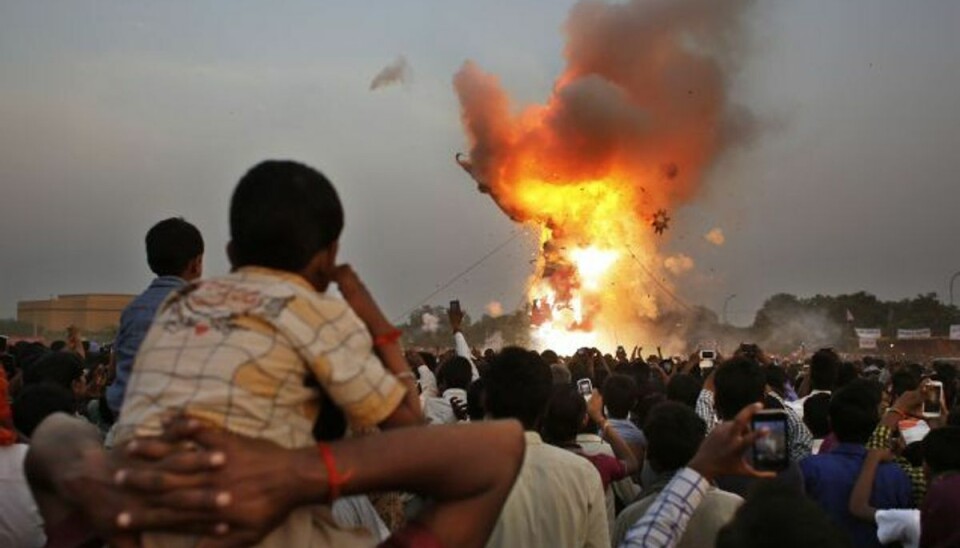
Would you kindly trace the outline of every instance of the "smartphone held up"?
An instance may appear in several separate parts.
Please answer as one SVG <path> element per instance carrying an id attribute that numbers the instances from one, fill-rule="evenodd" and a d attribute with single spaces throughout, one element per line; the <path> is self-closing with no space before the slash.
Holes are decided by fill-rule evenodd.
<path id="1" fill-rule="evenodd" d="M 753 443 L 753 466 L 760 471 L 781 471 L 789 467 L 789 452 L 788 448 L 789 438 L 787 424 L 787 416 L 784 410 L 775 409 L 759 411 L 751 418 L 751 426 L 754 431 L 767 430 L 767 435 L 759 438 Z"/>
<path id="2" fill-rule="evenodd" d="M 934 418 L 939 417 L 942 413 L 942 396 L 943 386 L 941 381 L 928 381 L 923 387 L 923 406 L 922 413 L 925 418 Z"/>

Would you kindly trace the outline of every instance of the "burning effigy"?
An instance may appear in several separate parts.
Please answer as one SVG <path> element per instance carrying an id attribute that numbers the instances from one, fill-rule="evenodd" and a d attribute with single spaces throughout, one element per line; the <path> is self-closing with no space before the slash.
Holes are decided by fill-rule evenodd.
<path id="1" fill-rule="evenodd" d="M 584 0 L 574 5 L 566 23 L 566 66 L 545 103 L 516 108 L 496 77 L 467 60 L 453 79 L 470 148 L 468 154 L 458 154 L 456 160 L 511 220 L 531 226 L 539 235 L 539 251 L 528 291 L 535 341 L 541 346 L 568 353 L 580 347 L 611 345 L 616 340 L 642 336 L 637 331 L 642 320 L 656 317 L 668 303 L 651 284 L 673 284 L 659 249 L 671 228 L 671 211 L 695 198 L 711 166 L 724 151 L 747 136 L 751 126 L 749 114 L 730 100 L 731 77 L 742 45 L 742 15 L 748 0 L 634 0 L 618 3 Z"/>

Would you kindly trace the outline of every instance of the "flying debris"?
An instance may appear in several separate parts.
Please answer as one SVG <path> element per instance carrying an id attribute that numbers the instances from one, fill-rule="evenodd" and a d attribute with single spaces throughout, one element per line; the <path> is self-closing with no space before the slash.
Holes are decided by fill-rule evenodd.
<path id="1" fill-rule="evenodd" d="M 657 234 L 662 235 L 664 231 L 668 229 L 669 227 L 670 218 L 664 209 L 659 209 L 654 215 L 651 224 Z"/>
<path id="2" fill-rule="evenodd" d="M 496 204 L 509 218 L 515 222 L 523 222 L 517 213 L 508 209 L 500 198 L 493 192 L 491 188 L 480 176 L 475 169 L 473 163 L 467 155 L 459 151 L 455 156 L 455 160 L 460 167 L 477 183 L 477 190 L 481 193 L 490 195 L 493 200 Z"/>

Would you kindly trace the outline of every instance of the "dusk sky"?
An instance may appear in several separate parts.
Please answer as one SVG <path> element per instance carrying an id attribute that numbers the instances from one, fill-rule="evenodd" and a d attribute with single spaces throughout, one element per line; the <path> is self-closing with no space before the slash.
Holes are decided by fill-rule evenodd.
<path id="1" fill-rule="evenodd" d="M 400 315 L 506 239 L 516 228 L 453 162 L 454 153 L 467 148 L 451 78 L 467 58 L 498 76 L 519 104 L 543 101 L 563 67 L 563 23 L 573 2 L 540 0 L 308 2 L 0 1 L 0 317 L 15 317 L 17 301 L 67 293 L 141 291 L 150 281 L 142 238 L 153 222 L 179 215 L 199 226 L 207 242 L 206 274 L 226 273 L 227 205 L 236 180 L 252 165 L 265 158 L 296 158 L 324 172 L 338 188 L 347 214 L 341 249 L 392 318 Z M 664 254 L 685 253 L 697 263 L 694 271 L 673 281 L 684 299 L 719 311 L 725 297 L 736 292 L 729 317 L 735 324 L 749 324 L 762 301 L 774 293 L 829 294 L 865 290 L 890 300 L 933 291 L 946 300 L 948 279 L 960 266 L 960 5 L 956 0 L 763 0 L 746 12 L 748 41 L 734 85 L 734 101 L 751 109 L 763 128 L 753 142 L 726 155 L 709 174 L 699 198 L 678 212 L 664 241 Z M 493 300 L 509 311 L 520 305 L 534 254 L 533 238 L 517 239 L 431 301 L 437 305 L 458 297 L 474 313 Z M 402 54 L 414 73 L 408 82 L 369 91 L 372 77 Z M 712 227 L 723 228 L 727 243 L 720 248 L 703 240 Z"/>

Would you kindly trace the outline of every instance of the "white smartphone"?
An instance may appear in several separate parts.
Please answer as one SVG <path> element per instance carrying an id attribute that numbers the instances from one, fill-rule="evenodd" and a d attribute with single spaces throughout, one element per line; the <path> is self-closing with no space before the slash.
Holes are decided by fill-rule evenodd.
<path id="1" fill-rule="evenodd" d="M 942 412 L 942 408 L 941 403 L 943 386 L 941 381 L 929 381 L 925 386 L 923 390 L 923 416 L 929 418 L 939 417 Z"/>
<path id="2" fill-rule="evenodd" d="M 585 399 L 589 401 L 592 396 L 593 387 L 591 379 L 587 378 L 577 380 L 577 387 L 579 392 Z"/>

